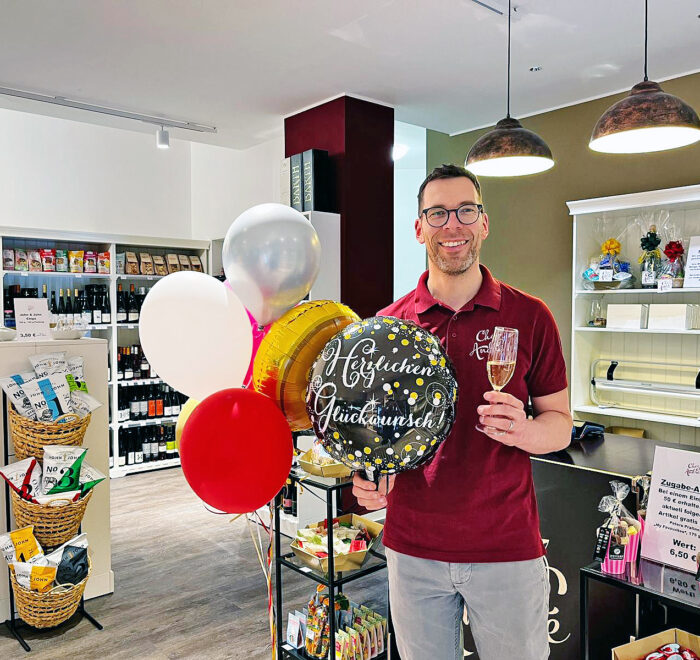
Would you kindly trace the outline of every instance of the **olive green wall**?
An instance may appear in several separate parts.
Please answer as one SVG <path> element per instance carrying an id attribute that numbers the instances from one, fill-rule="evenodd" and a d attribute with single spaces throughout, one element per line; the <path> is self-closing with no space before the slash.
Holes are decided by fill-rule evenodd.
<path id="1" fill-rule="evenodd" d="M 615 95 L 526 118 L 521 123 L 544 138 L 552 150 L 556 163 L 554 168 L 542 174 L 508 179 L 481 178 L 485 206 L 490 220 L 490 234 L 482 250 L 481 262 L 488 266 L 497 278 L 543 299 L 552 310 L 560 328 L 567 364 L 570 356 L 571 304 L 572 217 L 568 215 L 567 201 L 696 184 L 700 183 L 700 143 L 680 149 L 654 154 L 632 155 L 606 155 L 593 152 L 587 147 L 592 129 L 600 115 L 623 95 Z M 428 130 L 427 153 L 428 171 L 442 163 L 462 164 L 471 145 L 489 128 L 451 137 L 442 133 Z M 679 96 L 700 112 L 700 73 L 662 82 L 663 90 Z M 630 246 L 625 253 L 633 256 L 638 246 Z"/>

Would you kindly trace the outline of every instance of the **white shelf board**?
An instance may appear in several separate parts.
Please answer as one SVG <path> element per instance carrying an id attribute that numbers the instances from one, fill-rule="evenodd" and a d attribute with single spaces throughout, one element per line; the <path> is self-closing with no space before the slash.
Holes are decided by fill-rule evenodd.
<path id="1" fill-rule="evenodd" d="M 571 215 L 606 212 L 631 209 L 648 206 L 667 205 L 677 205 L 685 203 L 691 203 L 700 201 L 700 185 L 689 186 L 658 190 L 647 191 L 582 200 L 568 201 L 567 205 Z"/>
<path id="2" fill-rule="evenodd" d="M 576 290 L 576 295 L 600 295 L 625 294 L 664 295 L 682 293 L 700 293 L 700 288 L 696 287 L 681 287 L 679 288 L 673 288 L 664 292 L 660 292 L 656 289 L 616 289 L 594 290 L 580 289 Z"/>
<path id="3" fill-rule="evenodd" d="M 129 386 L 145 385 L 162 384 L 165 382 L 159 378 L 153 378 L 151 379 L 138 379 L 122 380 L 118 380 L 117 383 L 120 386 L 131 387 Z"/>
<path id="4" fill-rule="evenodd" d="M 146 463 L 128 465 L 121 467 L 115 467 L 110 469 L 110 478 L 117 478 L 131 474 L 151 471 L 161 469 L 181 466 L 180 458 L 168 459 L 160 461 L 150 461 Z"/>
<path id="5" fill-rule="evenodd" d="M 139 325 L 138 323 L 117 323 L 117 328 L 120 329 L 138 329 Z"/>
<path id="6" fill-rule="evenodd" d="M 700 330 L 696 329 L 689 330 L 667 329 L 644 329 L 636 328 L 632 329 L 618 328 L 584 327 L 577 327 L 573 329 L 577 332 L 592 332 L 625 333 L 667 334 L 673 334 L 696 335 L 700 334 Z"/>
<path id="7" fill-rule="evenodd" d="M 100 330 L 110 330 L 112 329 L 112 325 L 111 323 L 109 324 L 91 324 L 84 326 L 84 329 L 93 331 Z"/>
<path id="8" fill-rule="evenodd" d="M 137 280 L 154 281 L 162 279 L 167 276 L 153 275 L 137 275 L 121 274 L 121 273 L 116 275 L 116 279 L 127 280 Z"/>
<path id="9" fill-rule="evenodd" d="M 73 277 L 77 279 L 107 279 L 111 278 L 111 274 L 86 273 L 64 272 L 24 271 L 6 270 L 8 271 L 2 271 L 2 275 L 13 275 L 23 277 L 37 277 L 41 278 L 45 277 L 52 278 L 58 278 Z"/>
<path id="10" fill-rule="evenodd" d="M 700 419 L 686 416 L 647 412 L 639 410 L 616 407 L 607 407 L 603 408 L 596 405 L 579 405 L 574 407 L 574 412 L 585 412 L 600 415 L 647 421 L 691 427 L 700 428 Z"/>
<path id="11" fill-rule="evenodd" d="M 158 425 L 162 425 L 168 423 L 176 423 L 178 419 L 178 416 L 171 416 L 169 417 L 163 417 L 144 420 L 136 420 L 125 422 L 112 422 L 112 428 L 131 428 Z"/>

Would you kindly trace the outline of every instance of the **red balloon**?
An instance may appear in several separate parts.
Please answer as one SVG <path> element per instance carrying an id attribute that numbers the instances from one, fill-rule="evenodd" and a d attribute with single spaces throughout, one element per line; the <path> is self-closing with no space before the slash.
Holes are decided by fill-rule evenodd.
<path id="1" fill-rule="evenodd" d="M 195 493 L 210 506 L 228 513 L 245 513 L 253 511 L 272 500 L 285 483 L 292 465 L 293 443 L 290 428 L 283 414 L 271 399 L 252 390 L 233 388 L 217 392 L 204 399 L 193 411 L 184 428 L 180 443 L 180 456 L 184 476 Z"/>

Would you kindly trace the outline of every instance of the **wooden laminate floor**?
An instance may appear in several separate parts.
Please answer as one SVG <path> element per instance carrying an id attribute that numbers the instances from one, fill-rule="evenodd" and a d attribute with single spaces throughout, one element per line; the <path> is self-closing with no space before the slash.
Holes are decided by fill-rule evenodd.
<path id="1" fill-rule="evenodd" d="M 104 625 L 104 631 L 98 631 L 85 619 L 74 619 L 53 631 L 23 630 L 33 652 L 26 654 L 4 626 L 0 626 L 0 659 L 23 658 L 29 660 L 164 659 L 204 658 L 208 660 L 235 658 L 253 660 L 271 657 L 268 628 L 266 587 L 245 520 L 241 518 L 230 524 L 230 516 L 217 516 L 206 511 L 187 485 L 179 468 L 134 475 L 111 481 L 112 566 L 115 576 L 115 593 L 86 602 L 86 609 Z M 348 586 L 347 593 L 354 599 L 386 613 L 386 571 L 381 571 Z M 301 607 L 315 591 L 315 582 L 285 570 L 284 578 L 286 597 L 283 616 L 293 607 Z"/>

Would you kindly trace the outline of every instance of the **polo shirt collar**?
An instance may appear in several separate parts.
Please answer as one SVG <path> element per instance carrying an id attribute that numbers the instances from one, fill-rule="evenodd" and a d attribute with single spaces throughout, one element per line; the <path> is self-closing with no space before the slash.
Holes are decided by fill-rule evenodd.
<path id="1" fill-rule="evenodd" d="M 499 282 L 493 278 L 490 272 L 484 265 L 479 265 L 483 280 L 479 290 L 473 299 L 467 302 L 461 311 L 470 311 L 476 305 L 492 308 L 499 311 L 501 303 L 501 286 Z M 446 305 L 433 297 L 428 288 L 427 284 L 429 271 L 425 271 L 421 276 L 415 291 L 415 310 L 417 314 L 421 314 L 427 311 L 436 305 L 449 309 Z"/>

